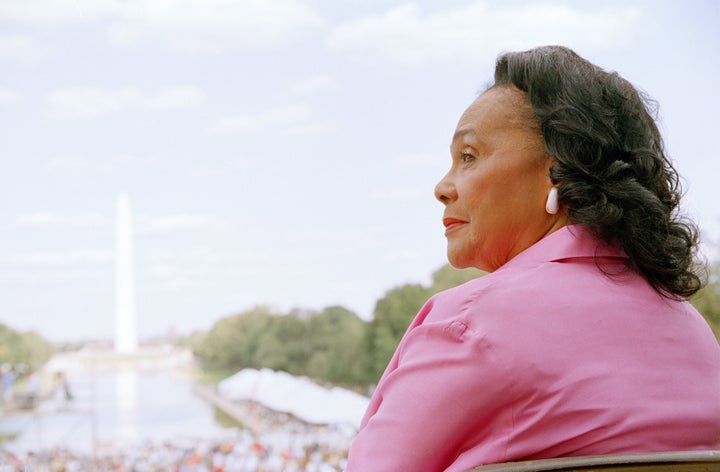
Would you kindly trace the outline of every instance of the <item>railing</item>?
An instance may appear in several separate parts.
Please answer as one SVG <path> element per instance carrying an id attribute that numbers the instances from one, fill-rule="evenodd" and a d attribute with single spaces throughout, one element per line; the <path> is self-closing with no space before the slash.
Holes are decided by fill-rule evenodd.
<path id="1" fill-rule="evenodd" d="M 647 471 L 670 472 L 715 472 L 720 471 L 720 450 L 711 450 L 707 451 L 692 451 L 662 452 L 638 454 L 625 454 L 571 457 L 523 461 L 483 465 L 474 468 L 471 472 L 530 472 L 553 471 L 577 472 L 582 471 L 634 472 Z"/>

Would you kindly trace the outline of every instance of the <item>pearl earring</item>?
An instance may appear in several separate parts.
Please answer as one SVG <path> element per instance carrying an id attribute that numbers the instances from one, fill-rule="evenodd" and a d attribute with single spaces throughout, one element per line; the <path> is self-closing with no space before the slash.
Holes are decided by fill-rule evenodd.
<path id="1" fill-rule="evenodd" d="M 546 212 L 551 215 L 556 214 L 559 210 L 558 191 L 557 187 L 552 187 L 549 192 L 547 199 L 546 206 Z"/>

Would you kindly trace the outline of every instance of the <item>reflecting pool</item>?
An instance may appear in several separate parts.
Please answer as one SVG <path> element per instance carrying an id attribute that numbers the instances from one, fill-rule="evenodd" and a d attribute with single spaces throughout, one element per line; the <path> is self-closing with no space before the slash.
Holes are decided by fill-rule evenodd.
<path id="1" fill-rule="evenodd" d="M 193 393 L 192 384 L 188 379 L 171 369 L 138 370 L 130 368 L 120 368 L 112 371 L 90 372 L 70 372 L 66 374 L 72 397 L 68 402 L 62 395 L 43 401 L 35 411 L 8 415 L 0 418 L 0 435 L 18 435 L 2 446 L 15 453 L 64 447 L 83 452 L 115 448 L 127 444 L 135 444 L 148 440 L 156 442 L 186 438 L 222 436 L 230 432 L 229 425 L 212 405 Z"/>

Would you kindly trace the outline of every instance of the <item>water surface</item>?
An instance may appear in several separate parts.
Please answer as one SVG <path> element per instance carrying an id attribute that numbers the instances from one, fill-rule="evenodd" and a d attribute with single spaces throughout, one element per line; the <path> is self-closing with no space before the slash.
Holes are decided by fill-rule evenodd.
<path id="1" fill-rule="evenodd" d="M 59 447 L 64 447 L 83 452 L 115 448 L 148 440 L 156 442 L 169 441 L 198 437 L 225 436 L 230 430 L 221 424 L 221 417 L 214 407 L 192 392 L 192 383 L 172 370 L 136 370 L 129 368 L 112 371 L 67 373 L 67 378 L 74 399 L 66 402 L 61 392 L 54 398 L 44 401 L 36 411 L 0 417 L 0 434 L 19 434 L 15 439 L 2 445 L 7 449 L 18 454 Z"/>

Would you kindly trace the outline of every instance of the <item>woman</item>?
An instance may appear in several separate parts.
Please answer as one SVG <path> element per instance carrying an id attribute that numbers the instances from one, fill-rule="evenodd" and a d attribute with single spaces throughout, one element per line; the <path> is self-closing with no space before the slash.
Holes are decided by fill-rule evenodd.
<path id="1" fill-rule="evenodd" d="M 566 456 L 720 448 L 720 348 L 705 321 L 686 300 L 702 286 L 693 262 L 697 243 L 696 227 L 677 216 L 680 193 L 677 174 L 665 155 L 661 138 L 644 98 L 625 79 L 596 67 L 564 47 L 545 47 L 501 56 L 496 63 L 495 84 L 472 103 L 461 117 L 451 145 L 452 167 L 434 191 L 445 208 L 443 219 L 450 263 L 458 268 L 477 267 L 491 274 L 431 297 L 408 328 L 377 387 L 349 455 L 347 471 L 465 471 L 479 464 Z"/>

